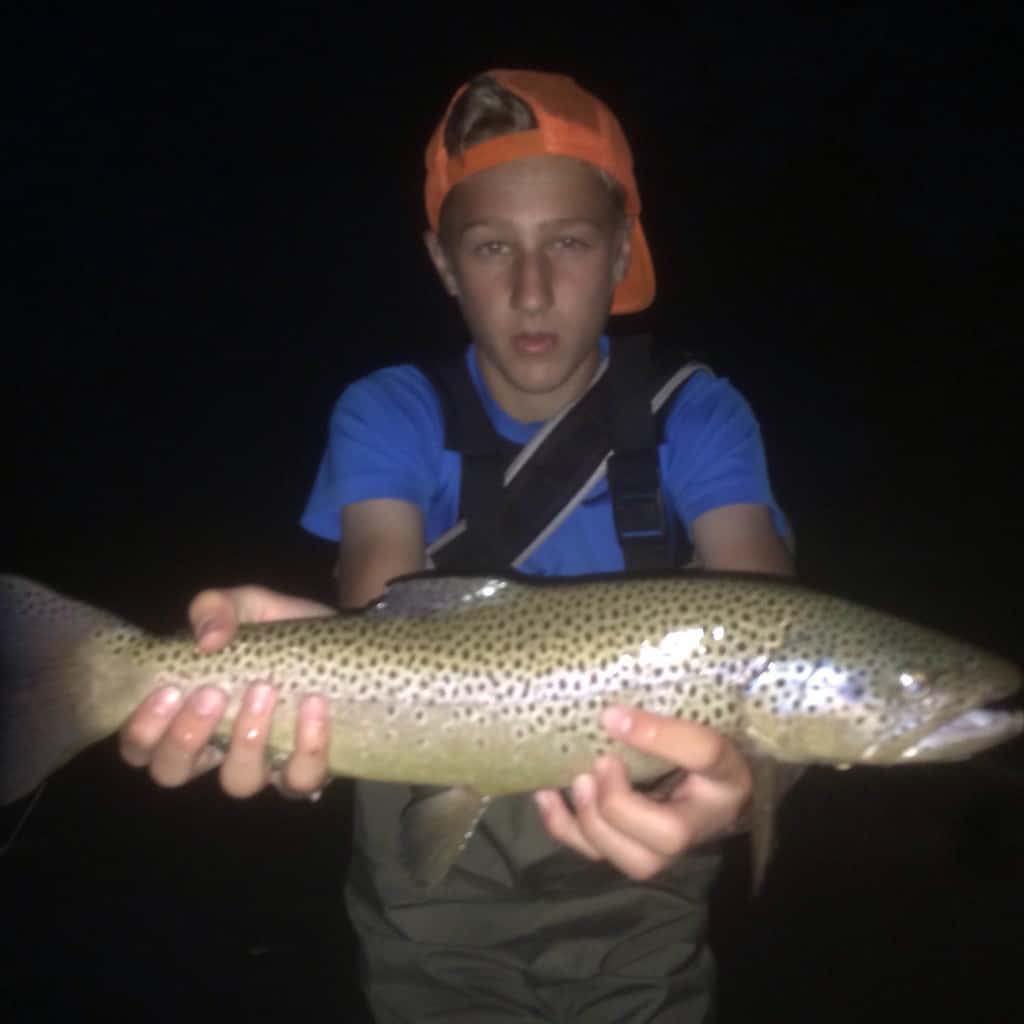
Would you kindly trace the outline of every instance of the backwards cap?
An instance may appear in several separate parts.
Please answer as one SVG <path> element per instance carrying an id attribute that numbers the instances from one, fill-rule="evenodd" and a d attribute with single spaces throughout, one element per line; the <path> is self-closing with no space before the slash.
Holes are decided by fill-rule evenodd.
<path id="1" fill-rule="evenodd" d="M 625 276 L 615 289 L 611 313 L 633 313 L 649 307 L 655 295 L 655 276 L 650 253 L 639 217 L 641 205 L 628 143 L 614 114 L 599 100 L 584 90 L 568 76 L 521 70 L 493 70 L 485 73 L 529 106 L 539 127 L 495 137 L 471 146 L 459 155 L 449 155 L 444 143 L 444 131 L 454 106 L 470 83 L 460 86 L 429 142 L 426 154 L 427 179 L 425 189 L 426 211 L 431 228 L 437 232 L 442 203 L 451 189 L 469 176 L 510 161 L 540 155 L 560 155 L 584 161 L 605 171 L 625 189 L 625 213 L 633 218 L 630 263 Z"/>

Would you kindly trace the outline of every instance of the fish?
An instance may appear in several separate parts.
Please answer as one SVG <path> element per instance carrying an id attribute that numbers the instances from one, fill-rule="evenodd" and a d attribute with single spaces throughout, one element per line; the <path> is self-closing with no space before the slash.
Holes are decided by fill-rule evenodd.
<path id="1" fill-rule="evenodd" d="M 807 765 L 894 765 L 964 759 L 1022 732 L 1024 711 L 986 707 L 1018 692 L 1022 674 L 1012 662 L 942 633 L 781 578 L 735 573 L 671 572 L 539 580 L 521 575 L 418 575 L 395 580 L 366 608 L 326 617 L 242 625 L 232 643 L 218 653 L 200 652 L 190 634 L 158 636 L 23 577 L 0 575 L 0 644 L 5 672 L 0 692 L 0 805 L 15 801 L 87 746 L 117 730 L 142 699 L 161 686 L 222 688 L 229 700 L 217 734 L 225 742 L 248 683 L 272 683 L 280 695 L 267 744 L 272 756 L 285 756 L 291 747 L 299 701 L 309 693 L 323 694 L 330 706 L 330 774 L 437 788 L 429 797 L 412 803 L 400 826 L 412 877 L 428 887 L 440 883 L 457 859 L 490 801 L 511 794 L 566 787 L 602 753 L 621 757 L 635 783 L 658 779 L 677 766 L 614 741 L 599 724 L 603 709 L 620 703 L 709 725 L 731 739 L 756 765 L 753 821 L 756 870 L 760 878 L 771 852 L 775 768 L 792 773 Z"/>

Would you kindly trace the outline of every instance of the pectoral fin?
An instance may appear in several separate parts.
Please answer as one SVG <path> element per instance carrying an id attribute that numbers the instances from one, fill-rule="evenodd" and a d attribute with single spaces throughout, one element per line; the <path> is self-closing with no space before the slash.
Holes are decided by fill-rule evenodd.
<path id="1" fill-rule="evenodd" d="M 468 842 L 490 799 L 467 787 L 457 787 L 442 790 L 412 801 L 403 812 L 400 822 L 400 840 L 403 859 L 414 880 L 424 886 L 433 887 L 442 881 Z"/>
<path id="2" fill-rule="evenodd" d="M 753 886 L 755 894 L 759 891 L 763 882 L 768 864 L 774 852 L 776 837 L 776 816 L 782 800 L 802 774 L 803 766 L 781 763 L 765 758 L 753 758 L 750 762 L 753 778 L 753 790 L 750 814 Z"/>

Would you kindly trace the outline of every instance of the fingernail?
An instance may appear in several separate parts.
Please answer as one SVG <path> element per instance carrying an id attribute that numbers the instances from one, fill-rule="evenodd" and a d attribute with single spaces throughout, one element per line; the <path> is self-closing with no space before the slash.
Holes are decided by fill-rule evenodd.
<path id="1" fill-rule="evenodd" d="M 302 711 L 303 715 L 313 716 L 319 719 L 326 719 L 329 714 L 329 710 L 327 702 L 323 696 L 316 694 L 311 694 L 304 697 L 302 701 Z"/>
<path id="2" fill-rule="evenodd" d="M 595 783 L 593 778 L 588 774 L 584 774 L 577 777 L 574 781 L 572 786 L 573 800 L 577 808 L 585 807 L 593 798 L 595 790 Z"/>
<path id="3" fill-rule="evenodd" d="M 246 699 L 246 707 L 249 712 L 258 714 L 263 712 L 269 704 L 273 689 L 269 684 L 257 684 L 249 689 Z"/>
<path id="4" fill-rule="evenodd" d="M 552 806 L 552 794 L 547 791 L 537 791 L 535 794 L 535 799 L 537 804 L 542 811 L 548 811 Z"/>
<path id="5" fill-rule="evenodd" d="M 619 706 L 614 706 L 605 710 L 602 716 L 602 721 L 606 729 L 611 733 L 617 736 L 624 736 L 628 734 L 633 724 L 633 717 L 628 710 Z"/>
<path id="6" fill-rule="evenodd" d="M 197 625 L 195 632 L 195 637 L 197 648 L 202 649 L 205 641 L 213 635 L 217 629 L 217 624 L 215 619 L 207 619 Z"/>
<path id="7" fill-rule="evenodd" d="M 300 725 L 301 735 L 300 739 L 307 752 L 311 753 L 322 745 L 326 732 L 326 720 L 320 717 L 308 717 L 301 720 Z"/>
<path id="8" fill-rule="evenodd" d="M 181 700 L 181 693 L 178 689 L 171 687 L 163 689 L 157 693 L 151 706 L 153 712 L 160 715 L 167 715 L 179 705 Z"/>
<path id="9" fill-rule="evenodd" d="M 195 711 L 204 716 L 210 716 L 220 711 L 224 703 L 224 696 L 218 689 L 211 687 L 205 687 L 198 691 L 192 701 L 192 705 Z"/>

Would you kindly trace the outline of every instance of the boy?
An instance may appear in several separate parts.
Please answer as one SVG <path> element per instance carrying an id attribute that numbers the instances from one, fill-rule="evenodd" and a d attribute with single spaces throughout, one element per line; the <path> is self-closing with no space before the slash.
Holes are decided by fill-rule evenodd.
<path id="1" fill-rule="evenodd" d="M 380 1021 L 473 1020 L 698 1021 L 711 1016 L 712 961 L 703 941 L 706 897 L 718 860 L 702 843 L 733 828 L 750 792 L 749 772 L 731 743 L 698 726 L 612 709 L 604 725 L 627 741 L 668 756 L 688 772 L 654 795 L 634 791 L 617 759 L 604 758 L 573 784 L 571 809 L 556 792 L 496 802 L 454 869 L 439 889 L 424 894 L 409 880 L 397 851 L 397 819 L 415 796 L 405 787 L 360 782 L 348 907 L 361 941 L 366 993 Z M 445 289 L 458 301 L 472 339 L 464 365 L 497 433 L 519 446 L 588 390 L 609 347 L 603 332 L 609 313 L 644 309 L 654 298 L 654 272 L 639 217 L 640 203 L 629 148 L 612 113 L 568 78 L 531 72 L 493 71 L 459 89 L 427 149 L 426 245 Z M 426 568 L 426 550 L 459 519 L 460 457 L 446 448 L 439 398 L 422 372 L 407 365 L 379 371 L 349 387 L 334 409 L 329 444 L 302 523 L 312 532 L 339 540 L 339 603 L 359 607 L 378 597 L 389 578 Z M 659 452 L 663 489 L 706 568 L 787 573 L 793 571 L 764 467 L 759 432 L 746 404 L 726 382 L 697 373 L 672 403 Z M 122 730 L 122 752 L 164 784 L 179 784 L 211 763 L 204 744 L 224 705 L 217 691 L 203 691 L 186 701 L 170 690 L 144 704 Z M 606 487 L 599 486 L 519 565 L 524 572 L 562 575 L 623 569 Z M 255 588 L 199 594 L 189 612 L 203 648 L 225 644 L 238 622 L 328 612 L 322 606 Z M 270 686 L 253 686 L 220 771 L 227 792 L 247 796 L 267 782 L 263 748 L 275 698 Z M 294 751 L 280 782 L 286 790 L 309 795 L 324 781 L 327 722 L 323 702 L 309 697 L 302 707 Z"/>

